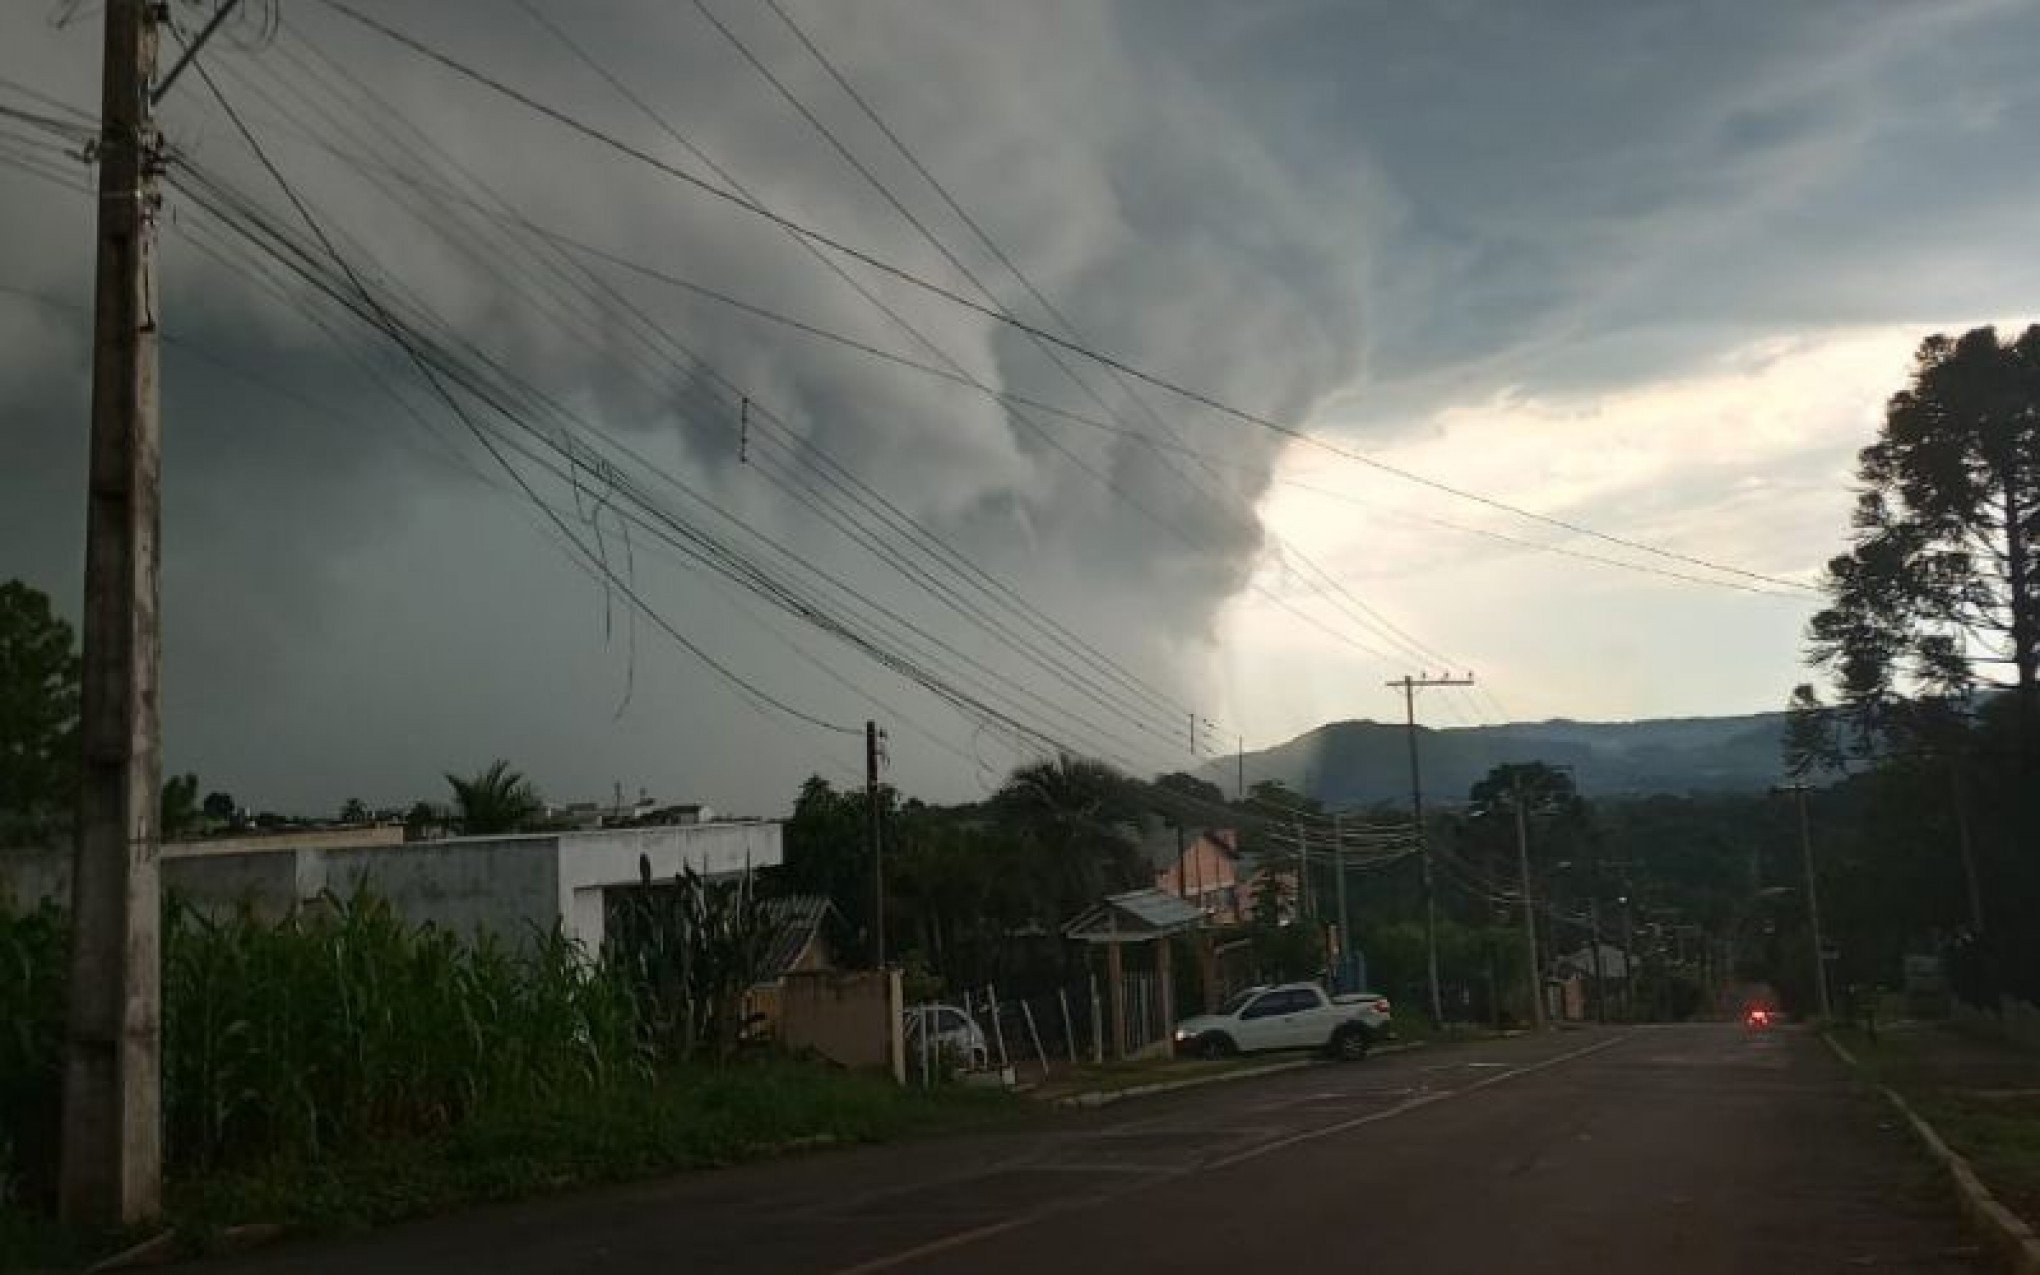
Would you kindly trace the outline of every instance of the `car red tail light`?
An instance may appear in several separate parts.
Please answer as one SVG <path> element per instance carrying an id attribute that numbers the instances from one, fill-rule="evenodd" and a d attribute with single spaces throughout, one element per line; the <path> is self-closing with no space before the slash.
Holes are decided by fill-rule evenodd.
<path id="1" fill-rule="evenodd" d="M 1374 1008 L 1379 1012 L 1385 1015 L 1390 1013 L 1391 1005 L 1388 999 L 1384 998 L 1377 998 L 1374 1003 Z"/>

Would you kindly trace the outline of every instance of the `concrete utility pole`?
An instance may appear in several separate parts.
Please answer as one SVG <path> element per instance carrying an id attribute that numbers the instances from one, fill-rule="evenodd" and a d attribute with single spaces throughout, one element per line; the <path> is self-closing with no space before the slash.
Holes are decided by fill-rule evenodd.
<path id="1" fill-rule="evenodd" d="M 1336 981 L 1336 990 L 1348 992 L 1358 991 L 1358 986 L 1347 986 L 1353 972 L 1352 952 L 1353 941 L 1348 902 L 1348 890 L 1341 815 L 1335 811 L 1332 816 L 1338 935 L 1338 950 L 1339 962 Z"/>
<path id="2" fill-rule="evenodd" d="M 880 773 L 882 733 L 873 721 L 866 721 L 867 845 L 873 864 L 873 912 L 874 968 L 884 969 L 886 956 L 885 909 L 885 886 L 880 805 Z"/>
<path id="3" fill-rule="evenodd" d="M 1824 942 L 1821 929 L 1807 799 L 1808 787 L 1802 781 L 1774 787 L 1772 792 L 1791 792 L 1795 797 L 1802 852 L 1809 923 L 1811 938 L 1818 1009 L 1822 1020 L 1833 1019 Z"/>
<path id="4" fill-rule="evenodd" d="M 1406 730 L 1410 768 L 1414 828 L 1419 848 L 1424 900 L 1428 991 L 1431 1019 L 1434 1027 L 1443 1027 L 1443 1015 L 1436 940 L 1436 906 L 1433 868 L 1423 816 L 1419 753 L 1414 707 L 1416 690 L 1426 687 L 1471 686 L 1475 681 L 1470 674 L 1463 678 L 1419 676 L 1407 676 L 1385 684 L 1403 691 L 1406 710 Z"/>
<path id="5" fill-rule="evenodd" d="M 90 1227 L 127 1226 L 152 1219 L 161 1209 L 159 788 L 160 752 L 158 311 L 153 253 L 161 154 L 149 96 L 156 65 L 159 14 L 150 0 L 106 0 L 97 217 L 95 307 L 81 689 L 82 768 L 73 868 L 70 996 L 63 1089 L 59 1206 L 65 1222 Z"/>
<path id="6" fill-rule="evenodd" d="M 1513 806 L 1517 834 L 1520 890 L 1522 898 L 1522 915 L 1533 1028 L 1541 1032 L 1547 1026 L 1542 994 L 1542 985 L 1534 918 L 1534 900 L 1528 848 L 1528 818 L 1521 774 L 1519 770 L 1512 778 Z"/>
<path id="7" fill-rule="evenodd" d="M 1635 995 L 1638 978 L 1633 932 L 1631 900 L 1631 884 L 1625 871 L 1623 883 L 1623 892 L 1618 901 L 1621 911 L 1621 920 L 1625 978 L 1623 1003 L 1625 1020 L 1635 1021 Z"/>
<path id="8" fill-rule="evenodd" d="M 1606 994 L 1606 983 L 1601 935 L 1599 898 L 1598 890 L 1589 898 L 1590 932 L 1595 980 L 1596 1021 L 1604 1025 L 1607 1021 Z"/>

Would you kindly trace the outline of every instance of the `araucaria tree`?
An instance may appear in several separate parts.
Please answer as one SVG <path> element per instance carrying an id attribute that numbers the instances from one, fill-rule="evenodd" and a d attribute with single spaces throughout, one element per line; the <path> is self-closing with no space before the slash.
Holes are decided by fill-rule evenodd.
<path id="1" fill-rule="evenodd" d="M 1810 624 L 1810 658 L 1832 674 L 1844 709 L 1864 737 L 1873 739 L 1899 726 L 1907 698 L 1963 701 L 1977 688 L 2000 687 L 2012 691 L 2023 763 L 2031 767 L 2040 738 L 2040 566 L 2034 554 L 2040 529 L 2040 325 L 2005 344 L 1991 327 L 1975 329 L 1956 339 L 1936 334 L 1920 346 L 1910 384 L 1891 399 L 1879 437 L 1858 458 L 1859 491 L 1850 550 L 1827 564 L 1828 605 Z"/>

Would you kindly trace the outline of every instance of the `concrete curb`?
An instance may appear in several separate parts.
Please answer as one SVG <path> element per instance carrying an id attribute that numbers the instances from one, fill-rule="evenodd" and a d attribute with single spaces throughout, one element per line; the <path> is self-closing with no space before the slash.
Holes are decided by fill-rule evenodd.
<path id="1" fill-rule="evenodd" d="M 1330 1064 L 1328 1059 L 1304 1058 L 1218 1074 L 1130 1087 L 1114 1090 L 1099 1090 L 1077 1093 L 1050 1100 L 1050 1105 L 1063 1108 L 1094 1109 L 1127 1100 L 1232 1081 L 1261 1077 Z M 1375 1047 L 1369 1056 L 1380 1056 L 1416 1049 L 1425 1042 L 1409 1042 Z"/>
<path id="2" fill-rule="evenodd" d="M 1931 1155 L 1946 1168 L 1957 1189 L 1957 1195 L 1966 1219 L 1999 1248 L 2014 1275 L 2040 1275 L 2040 1239 L 2031 1226 L 1996 1199 L 1964 1156 L 1952 1149 L 1931 1125 L 1922 1118 L 1900 1094 L 1887 1085 L 1876 1086 L 1901 1115 Z M 1853 1054 L 1831 1035 L 1823 1031 L 1822 1038 L 1842 1062 L 1860 1074 L 1863 1068 Z"/>

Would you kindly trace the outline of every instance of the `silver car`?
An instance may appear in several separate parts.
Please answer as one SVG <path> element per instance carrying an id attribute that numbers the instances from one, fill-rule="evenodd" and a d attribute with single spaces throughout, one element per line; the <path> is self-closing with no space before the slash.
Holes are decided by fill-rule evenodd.
<path id="1" fill-rule="evenodd" d="M 910 1058 L 919 1055 L 924 1034 L 932 1024 L 932 1042 L 936 1048 L 953 1056 L 968 1070 L 982 1070 L 989 1066 L 989 1051 L 986 1033 L 966 1009 L 946 1004 L 929 1004 L 908 1007 L 903 1014 L 906 1042 Z"/>

